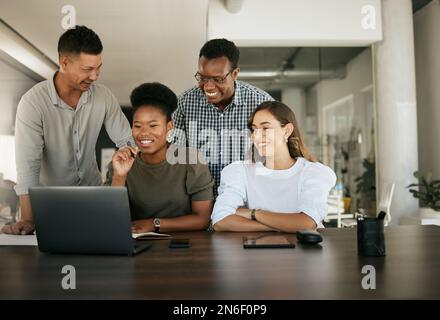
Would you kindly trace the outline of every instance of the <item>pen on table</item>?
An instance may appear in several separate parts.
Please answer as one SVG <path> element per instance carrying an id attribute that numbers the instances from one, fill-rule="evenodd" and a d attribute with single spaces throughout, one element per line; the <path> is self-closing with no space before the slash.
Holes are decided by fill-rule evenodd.
<path id="1" fill-rule="evenodd" d="M 131 148 L 130 150 L 130 154 L 133 159 L 134 159 L 136 155 L 131 151 Z M 127 146 L 132 147 L 131 142 L 129 141 L 127 141 Z"/>

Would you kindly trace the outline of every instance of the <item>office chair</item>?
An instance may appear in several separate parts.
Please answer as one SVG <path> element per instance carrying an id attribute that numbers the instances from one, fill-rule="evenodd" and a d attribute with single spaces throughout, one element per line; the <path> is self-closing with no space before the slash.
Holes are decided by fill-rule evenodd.
<path id="1" fill-rule="evenodd" d="M 379 212 L 383 210 L 386 214 L 384 221 L 384 225 L 386 226 L 391 222 L 391 218 L 390 209 L 393 196 L 395 187 L 395 183 L 385 183 L 383 186 L 383 190 L 381 190 L 381 195 L 379 205 Z"/>
<path id="2" fill-rule="evenodd" d="M 327 215 L 324 219 L 325 222 L 329 222 L 332 220 L 336 220 L 336 225 L 339 229 L 341 227 L 342 219 L 351 218 L 353 217 L 353 214 L 349 213 L 345 213 L 343 197 L 342 194 L 331 194 L 328 196 L 327 205 Z"/>

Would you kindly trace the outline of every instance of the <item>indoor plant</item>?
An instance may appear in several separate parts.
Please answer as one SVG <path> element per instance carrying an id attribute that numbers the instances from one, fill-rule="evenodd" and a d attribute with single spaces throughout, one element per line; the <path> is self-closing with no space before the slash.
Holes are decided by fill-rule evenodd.
<path id="1" fill-rule="evenodd" d="M 427 171 L 426 175 L 419 171 L 414 172 L 414 176 L 418 179 L 418 183 L 414 183 L 407 186 L 407 188 L 410 188 L 409 191 L 414 197 L 420 200 L 420 215 L 426 217 L 433 216 L 437 217 L 440 216 L 440 180 L 432 180 L 432 173 Z"/>
<path id="2" fill-rule="evenodd" d="M 355 179 L 356 185 L 356 193 L 361 196 L 358 200 L 358 206 L 357 211 L 360 212 L 361 210 L 366 211 L 367 215 L 375 215 L 376 211 L 376 199 L 375 162 L 365 158 L 362 164 L 365 170 L 362 175 Z"/>

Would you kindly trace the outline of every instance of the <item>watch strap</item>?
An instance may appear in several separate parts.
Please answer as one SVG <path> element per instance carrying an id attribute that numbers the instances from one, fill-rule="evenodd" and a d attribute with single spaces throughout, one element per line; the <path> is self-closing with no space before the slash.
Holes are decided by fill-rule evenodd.
<path id="1" fill-rule="evenodd" d="M 255 221 L 257 220 L 255 215 L 256 211 L 256 209 L 252 209 L 251 212 L 251 219 Z"/>
<path id="2" fill-rule="evenodd" d="M 159 233 L 160 231 L 160 220 L 159 218 L 155 218 L 153 221 L 155 229 L 154 230 L 155 233 Z"/>

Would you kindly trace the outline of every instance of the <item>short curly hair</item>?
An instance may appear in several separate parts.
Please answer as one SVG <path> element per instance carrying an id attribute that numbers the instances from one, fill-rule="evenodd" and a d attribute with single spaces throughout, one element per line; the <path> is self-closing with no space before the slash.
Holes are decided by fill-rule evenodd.
<path id="1" fill-rule="evenodd" d="M 237 69 L 238 65 L 240 53 L 239 50 L 232 41 L 222 38 L 220 39 L 213 39 L 205 43 L 201 49 L 199 53 L 199 58 L 203 56 L 208 59 L 213 59 L 225 56 L 230 62 L 233 69 Z"/>
<path id="2" fill-rule="evenodd" d="M 64 54 L 78 54 L 83 53 L 97 55 L 102 52 L 103 48 L 101 41 L 99 37 L 94 31 L 90 29 L 85 26 L 75 26 L 75 27 L 64 32 L 59 39 L 58 44 L 58 51 L 59 55 Z"/>
<path id="3" fill-rule="evenodd" d="M 177 109 L 177 97 L 175 93 L 169 88 L 167 86 L 157 82 L 153 82 L 151 83 L 144 83 L 135 88 L 131 93 L 130 98 L 131 104 L 135 112 L 140 107 L 147 105 L 151 105 L 160 109 L 166 115 L 167 121 L 171 121 L 173 112 Z"/>

